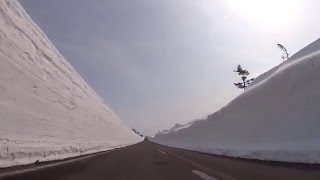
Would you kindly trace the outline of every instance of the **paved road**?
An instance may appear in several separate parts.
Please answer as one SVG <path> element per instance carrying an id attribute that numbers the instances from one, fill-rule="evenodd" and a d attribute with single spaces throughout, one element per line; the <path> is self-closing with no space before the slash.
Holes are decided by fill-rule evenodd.
<path id="1" fill-rule="evenodd" d="M 286 179 L 291 180 L 320 180 L 320 166 L 316 165 L 305 165 L 268 162 L 270 163 L 250 160 L 245 160 L 216 156 L 173 148 L 162 146 L 145 141 L 135 145 L 109 152 L 101 153 L 91 156 L 79 158 L 72 160 L 27 166 L 21 169 L 12 168 L 0 173 L 0 179 L 13 180 L 53 180 L 57 179 L 68 180 L 124 180 L 204 180 L 231 180 L 235 179 L 254 180 Z M 24 173 L 11 174 L 13 170 L 18 170 Z M 31 168 L 37 168 L 37 170 L 28 171 Z"/>

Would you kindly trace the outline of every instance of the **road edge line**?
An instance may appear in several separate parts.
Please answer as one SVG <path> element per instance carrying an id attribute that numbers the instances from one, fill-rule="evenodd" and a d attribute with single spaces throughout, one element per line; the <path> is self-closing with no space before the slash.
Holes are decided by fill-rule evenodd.
<path id="1" fill-rule="evenodd" d="M 50 164 L 40 165 L 37 167 L 31 167 L 24 169 L 20 169 L 6 172 L 0 173 L 0 178 L 8 177 L 10 176 L 22 174 L 31 172 L 44 169 L 67 164 L 77 161 L 88 159 L 102 154 L 109 153 L 118 150 L 122 148 L 114 148 L 116 149 L 112 149 L 105 151 L 99 152 L 97 153 L 84 155 L 83 157 L 76 157 L 71 159 L 61 160 L 57 161 L 59 162 L 54 162 L 46 161 Z"/>

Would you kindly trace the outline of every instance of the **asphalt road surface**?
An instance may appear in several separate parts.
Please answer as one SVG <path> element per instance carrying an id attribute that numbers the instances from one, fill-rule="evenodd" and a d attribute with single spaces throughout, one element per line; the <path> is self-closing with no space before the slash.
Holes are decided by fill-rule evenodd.
<path id="1" fill-rule="evenodd" d="M 4 169 L 0 171 L 0 179 L 13 180 L 54 180 L 58 179 L 65 180 L 147 180 L 233 180 L 237 179 L 250 180 L 271 180 L 275 179 L 290 180 L 320 180 L 320 165 L 308 165 L 258 161 L 230 158 L 200 153 L 179 149 L 167 147 L 145 141 L 138 144 L 108 152 L 99 153 L 94 155 L 85 156 L 68 160 L 48 163 L 41 163 L 27 166 Z"/>

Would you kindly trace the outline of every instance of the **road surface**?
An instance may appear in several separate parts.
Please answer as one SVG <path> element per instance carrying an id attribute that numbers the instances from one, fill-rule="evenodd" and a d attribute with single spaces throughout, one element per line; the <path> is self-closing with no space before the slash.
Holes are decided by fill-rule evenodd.
<path id="1" fill-rule="evenodd" d="M 145 141 L 138 144 L 116 150 L 109 152 L 105 152 L 64 161 L 48 163 L 41 163 L 23 167 L 5 169 L 0 171 L 0 179 L 11 180 L 54 180 L 58 179 L 65 180 L 129 180 L 225 180 L 233 180 L 237 179 L 250 180 L 274 180 L 320 180 L 320 165 L 307 165 L 271 162 L 265 162 L 250 160 L 237 159 L 211 155 L 173 148 L 167 147 Z"/>

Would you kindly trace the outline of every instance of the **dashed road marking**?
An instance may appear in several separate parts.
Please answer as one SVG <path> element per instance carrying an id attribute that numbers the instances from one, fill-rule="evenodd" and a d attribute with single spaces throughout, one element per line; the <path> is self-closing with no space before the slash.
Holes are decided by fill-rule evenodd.
<path id="1" fill-rule="evenodd" d="M 206 180 L 219 180 L 217 179 L 212 177 L 200 171 L 196 170 L 192 170 L 192 174 L 193 173 L 197 175 L 203 179 Z"/>
<path id="2" fill-rule="evenodd" d="M 183 157 L 175 154 L 169 151 L 166 151 L 167 154 L 172 156 L 178 159 L 190 164 L 195 167 L 202 170 L 202 171 L 209 172 L 211 173 L 209 174 L 213 174 L 216 177 L 218 177 L 215 179 L 213 180 L 217 180 L 218 179 L 217 178 L 221 179 L 228 180 L 235 180 L 237 179 L 230 176 L 220 172 L 212 169 L 210 168 L 208 168 L 198 163 Z"/>
<path id="3" fill-rule="evenodd" d="M 157 150 L 163 154 L 167 154 L 165 152 L 159 149 Z"/>

